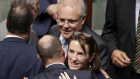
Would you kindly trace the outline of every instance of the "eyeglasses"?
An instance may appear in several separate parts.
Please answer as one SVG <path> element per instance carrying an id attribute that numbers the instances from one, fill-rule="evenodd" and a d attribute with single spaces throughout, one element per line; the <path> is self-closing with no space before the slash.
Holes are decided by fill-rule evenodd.
<path id="1" fill-rule="evenodd" d="M 57 19 L 57 24 L 60 25 L 64 25 L 66 23 L 71 26 L 75 26 L 78 22 L 79 21 L 81 20 L 82 16 L 78 19 L 76 20 L 69 20 L 61 19 Z"/>
<path id="2" fill-rule="evenodd" d="M 84 35 L 86 37 L 92 37 L 92 35 L 88 33 L 80 32 L 74 32 L 74 35 Z"/>

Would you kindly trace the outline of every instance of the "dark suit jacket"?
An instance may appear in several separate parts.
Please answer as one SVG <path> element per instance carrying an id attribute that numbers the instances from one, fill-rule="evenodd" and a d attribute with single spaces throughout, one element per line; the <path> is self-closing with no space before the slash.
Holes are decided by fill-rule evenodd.
<path id="1" fill-rule="evenodd" d="M 38 38 L 36 34 L 33 30 L 31 30 L 29 38 L 27 41 L 27 43 L 35 47 L 37 47 Z M 0 41 L 2 41 L 5 37 L 7 32 L 6 23 L 5 25 L 6 20 L 5 20 L 1 22 L 0 25 Z"/>
<path id="2" fill-rule="evenodd" d="M 105 79 L 103 75 L 100 74 L 100 75 L 95 74 L 93 71 L 79 70 L 69 70 L 68 68 L 61 64 L 54 64 L 52 65 L 47 67 L 49 68 L 46 68 L 44 72 L 38 75 L 31 79 L 59 79 L 60 73 L 64 73 L 64 71 L 67 72 L 70 78 L 71 79 L 73 79 L 73 76 L 76 75 L 77 79 Z"/>
<path id="3" fill-rule="evenodd" d="M 57 2 L 57 0 L 41 0 L 40 4 L 40 8 L 39 9 L 37 18 L 34 20 L 33 25 L 33 29 L 37 34 L 37 35 L 39 38 L 46 34 L 47 33 L 49 28 L 50 28 L 51 25 L 56 24 L 56 23 L 49 14 L 44 13 L 45 9 L 49 7 L 48 6 L 52 4 L 56 4 Z"/>
<path id="4" fill-rule="evenodd" d="M 110 66 L 110 68 L 109 73 L 110 71 L 110 75 L 114 76 L 113 79 L 133 79 L 135 78 L 133 74 L 132 75 L 133 70 L 132 66 L 134 58 L 136 52 L 135 51 L 135 35 L 136 37 L 135 30 L 135 0 L 108 0 L 107 4 L 106 15 L 106 22 L 104 27 L 103 30 L 102 38 L 106 41 L 109 47 L 109 49 L 111 53 L 110 54 L 116 49 L 118 49 L 124 51 L 131 60 L 131 64 L 129 66 L 121 68 L 115 67 L 111 62 L 111 66 L 114 68 L 112 70 Z"/>
<path id="5" fill-rule="evenodd" d="M 102 39 L 93 31 L 86 26 L 83 26 L 82 31 L 83 32 L 89 33 L 92 34 L 93 37 L 97 43 L 100 50 L 100 56 L 102 60 L 102 67 L 105 71 L 106 70 L 109 62 L 108 56 L 109 58 L 108 54 L 108 50 L 106 45 Z M 61 34 L 59 29 L 57 25 L 55 25 L 51 27 L 48 33 L 48 34 L 53 35 L 59 37 L 60 35 Z"/>
<path id="6" fill-rule="evenodd" d="M 23 39 L 14 37 L 9 37 L 7 38 L 6 38 L 2 41 L 0 43 L 0 79 L 23 79 L 23 77 L 29 77 L 29 78 L 34 76 L 38 74 L 41 66 L 41 62 L 39 61 L 37 57 L 37 53 L 36 49 L 31 46 L 30 46 L 27 44 L 26 43 Z"/>

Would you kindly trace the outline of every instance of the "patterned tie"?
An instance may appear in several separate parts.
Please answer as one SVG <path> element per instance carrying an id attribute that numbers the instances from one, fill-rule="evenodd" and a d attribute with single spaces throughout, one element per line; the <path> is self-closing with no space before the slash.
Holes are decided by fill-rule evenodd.
<path id="1" fill-rule="evenodd" d="M 139 12 L 138 23 L 136 37 L 136 53 L 133 66 L 136 72 L 136 73 L 140 74 L 140 10 Z"/>
<path id="2" fill-rule="evenodd" d="M 67 55 L 68 44 L 68 40 L 63 38 L 62 41 L 62 45 L 64 49 L 65 53 L 65 58 Z"/>

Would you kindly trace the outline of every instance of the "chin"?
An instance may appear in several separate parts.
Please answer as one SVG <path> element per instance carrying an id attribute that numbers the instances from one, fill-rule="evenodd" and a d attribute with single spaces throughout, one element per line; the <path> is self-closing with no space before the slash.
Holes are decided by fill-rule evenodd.
<path id="1" fill-rule="evenodd" d="M 79 68 L 75 67 L 69 67 L 70 69 L 75 70 L 81 70 Z"/>
<path id="2" fill-rule="evenodd" d="M 69 68 L 72 70 L 78 70 L 80 69 L 74 68 Z"/>
<path id="3" fill-rule="evenodd" d="M 67 34 L 62 34 L 62 35 L 65 39 L 69 39 L 71 35 Z"/>

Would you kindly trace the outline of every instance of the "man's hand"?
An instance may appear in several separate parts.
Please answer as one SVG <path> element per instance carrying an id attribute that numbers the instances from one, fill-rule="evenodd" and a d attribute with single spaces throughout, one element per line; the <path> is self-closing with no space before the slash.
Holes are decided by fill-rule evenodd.
<path id="1" fill-rule="evenodd" d="M 115 66 L 122 67 L 128 66 L 131 62 L 127 55 L 125 55 L 127 54 L 120 50 L 115 50 L 113 51 L 111 56 L 112 62 Z"/>
<path id="2" fill-rule="evenodd" d="M 52 4 L 49 6 L 48 7 L 45 11 L 45 13 L 50 14 L 48 15 L 52 16 L 53 19 L 56 20 L 56 14 L 57 8 L 57 4 Z"/>
<path id="3" fill-rule="evenodd" d="M 25 79 L 29 79 L 26 77 L 22 78 Z"/>
<path id="4" fill-rule="evenodd" d="M 61 73 L 59 77 L 59 79 L 70 79 L 69 75 L 65 72 L 63 73 Z M 77 79 L 75 75 L 74 75 L 73 79 Z"/>
<path id="5" fill-rule="evenodd" d="M 106 79 L 110 78 L 108 74 L 105 72 L 107 71 L 105 71 L 101 68 L 100 67 L 100 72 L 103 74 Z"/>

